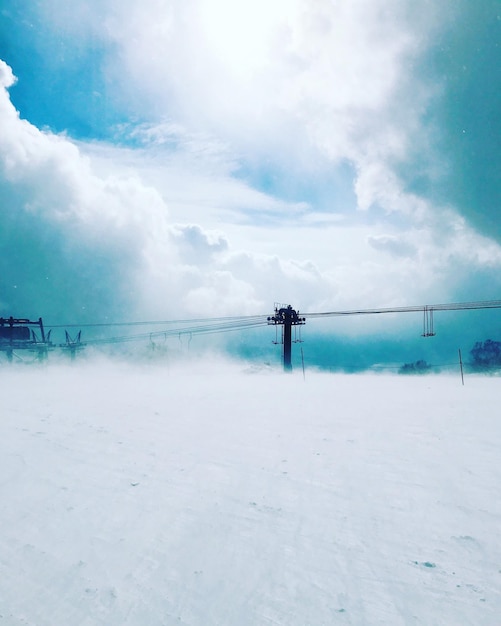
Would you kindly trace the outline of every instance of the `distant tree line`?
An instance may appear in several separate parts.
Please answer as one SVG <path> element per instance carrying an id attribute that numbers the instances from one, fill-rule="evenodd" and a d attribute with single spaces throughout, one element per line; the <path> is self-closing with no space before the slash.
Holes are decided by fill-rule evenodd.
<path id="1" fill-rule="evenodd" d="M 482 342 L 476 342 L 470 352 L 470 358 L 468 364 L 471 369 L 475 371 L 486 371 L 501 368 L 501 341 L 488 339 Z M 399 374 L 424 374 L 433 372 L 432 366 L 422 359 L 411 363 L 406 363 L 399 368 Z"/>
<path id="2" fill-rule="evenodd" d="M 431 372 L 431 365 L 426 362 L 427 361 L 421 360 L 411 363 L 407 363 L 400 367 L 399 372 L 401 374 L 425 374 Z"/>
<path id="3" fill-rule="evenodd" d="M 501 367 L 501 342 L 488 339 L 483 342 L 476 342 L 470 353 L 470 364 L 474 369 L 479 370 Z"/>

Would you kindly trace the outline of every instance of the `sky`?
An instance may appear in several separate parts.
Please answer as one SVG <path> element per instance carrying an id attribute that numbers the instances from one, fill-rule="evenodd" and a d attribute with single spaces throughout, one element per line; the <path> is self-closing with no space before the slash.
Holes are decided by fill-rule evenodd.
<path id="1" fill-rule="evenodd" d="M 500 150 L 500 9 L 497 1 L 325 0 L 253 0 L 121 1 L 0 0 L 0 316 L 43 318 L 47 324 L 270 314 L 276 301 L 306 312 L 499 299 L 501 291 Z M 359 354 L 361 344 L 375 347 L 370 359 L 421 358 L 420 319 L 401 317 L 384 320 L 310 325 L 311 350 L 330 336 L 339 350 Z M 438 353 L 462 342 L 468 350 L 474 341 L 501 337 L 498 312 L 462 313 L 442 320 L 442 339 L 426 350 Z"/>

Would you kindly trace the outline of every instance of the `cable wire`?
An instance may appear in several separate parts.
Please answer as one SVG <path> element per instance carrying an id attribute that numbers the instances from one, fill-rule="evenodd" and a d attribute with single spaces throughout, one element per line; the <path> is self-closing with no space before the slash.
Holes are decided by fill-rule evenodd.
<path id="1" fill-rule="evenodd" d="M 60 328 L 99 328 L 153 326 L 170 326 L 167 329 L 138 334 L 86 340 L 85 345 L 98 345 L 137 341 L 147 339 L 187 334 L 212 334 L 223 333 L 254 328 L 268 324 L 268 316 L 264 314 L 257 315 L 217 317 L 154 321 L 108 322 L 81 324 L 46 324 L 45 328 L 49 329 Z M 501 300 L 471 302 L 395 307 L 344 310 L 323 312 L 301 313 L 301 316 L 312 319 L 335 317 L 397 313 L 422 312 L 431 314 L 435 311 L 449 311 L 491 309 L 501 309 Z"/>
<path id="2" fill-rule="evenodd" d="M 450 311 L 465 310 L 494 309 L 501 308 L 501 300 L 494 300 L 490 301 L 485 301 L 458 303 L 423 305 L 419 305 L 403 307 L 393 307 L 374 309 L 359 309 L 324 312 L 302 313 L 300 315 L 310 318 L 332 317 L 339 316 L 364 315 L 376 314 L 397 313 L 432 311 Z"/>

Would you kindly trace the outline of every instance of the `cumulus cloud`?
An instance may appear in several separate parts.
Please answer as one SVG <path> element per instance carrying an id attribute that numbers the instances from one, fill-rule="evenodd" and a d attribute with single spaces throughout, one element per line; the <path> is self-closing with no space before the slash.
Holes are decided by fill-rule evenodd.
<path id="1" fill-rule="evenodd" d="M 3 314 L 38 316 L 42 314 L 53 323 L 70 320 L 93 321 L 105 318 L 128 319 L 139 314 L 160 316 L 198 312 L 204 308 L 209 313 L 262 312 L 274 296 L 259 284 L 259 277 L 249 273 L 239 277 L 238 268 L 231 268 L 228 240 L 223 233 L 204 229 L 200 225 L 171 222 L 163 195 L 127 168 L 110 165 L 105 173 L 97 166 L 103 161 L 86 154 L 69 138 L 38 129 L 20 117 L 10 101 L 6 90 L 2 89 L 0 96 L 0 166 L 2 195 L 4 203 L 1 219 L 0 241 L 5 269 L 1 274 L 0 297 Z M 3 85 L 12 85 L 15 78 L 4 63 L 1 67 Z"/>
<path id="2" fill-rule="evenodd" d="M 496 124 L 494 98 L 482 99 L 496 83 L 488 53 L 493 51 L 496 16 L 494 3 L 442 2 L 415 3 L 410 0 L 359 0 L 333 3 L 327 0 L 231 3 L 226 0 L 192 0 L 180 4 L 171 0 L 144 0 L 140 5 L 130 0 L 95 0 L 69 9 L 64 0 L 48 0 L 37 8 L 38 16 L 57 38 L 83 48 L 106 50 L 99 63 L 109 85 L 117 87 L 107 97 L 134 116 L 161 124 L 166 117 L 197 131 L 209 132 L 244 153 L 246 163 L 265 158 L 288 168 L 292 175 L 326 163 L 332 168 L 340 159 L 351 162 L 357 177 L 356 191 L 360 208 L 381 206 L 386 210 L 421 210 L 416 196 L 404 197 L 409 187 L 425 189 L 443 205 L 454 198 L 469 217 L 491 214 L 496 192 L 493 142 L 483 142 L 490 159 L 476 169 L 473 145 L 479 136 L 487 140 L 489 125 Z M 461 175 L 444 182 L 448 164 Z M 476 106 L 472 109 L 466 100 L 473 98 Z"/>
<path id="3" fill-rule="evenodd" d="M 100 2 L 96 10 L 72 16 L 59 0 L 49 0 L 42 10 L 61 35 L 107 43 L 106 70 L 110 82 L 121 85 L 113 100 L 120 99 L 130 113 L 150 120 L 148 130 L 142 129 L 151 142 L 179 141 L 175 135 L 180 127 L 189 128 L 193 137 L 209 133 L 211 147 L 214 137 L 233 148 L 243 169 L 264 160 L 279 167 L 294 178 L 320 167 L 333 170 L 340 162 L 349 162 L 356 176 L 355 190 L 359 208 L 381 207 L 386 211 L 421 212 L 420 198 L 405 191 L 411 175 L 405 168 L 410 163 L 430 180 L 443 165 L 430 148 L 430 130 L 424 122 L 438 89 L 417 70 L 441 29 L 450 4 L 425 3 L 417 7 L 412 1 L 384 0 L 331 3 L 326 0 L 266 3 L 254 2 L 231 3 L 226 0 L 194 0 L 180 4 L 167 0 L 147 0 L 140 5 L 130 2 Z"/>
<path id="4" fill-rule="evenodd" d="M 377 236 L 372 236 L 368 238 L 369 245 L 376 249 L 385 251 L 396 257 L 414 257 L 417 251 L 415 246 L 401 238 L 389 235 L 381 235 Z"/>
<path id="5" fill-rule="evenodd" d="M 41 131 L 20 118 L 10 102 L 6 90 L 0 92 L 0 167 L 3 202 L 0 236 L 4 269 L 1 275 L 1 302 L 6 312 L 23 316 L 44 313 L 59 321 L 73 317 L 85 320 L 93 316 L 123 316 L 131 302 L 151 239 L 163 236 L 167 243 L 167 213 L 165 204 L 157 191 L 144 185 L 137 177 L 101 176 L 93 170 L 91 161 L 82 155 L 76 145 L 64 137 Z M 12 84 L 12 77 L 3 64 L 2 71 L 4 85 Z"/>
<path id="6" fill-rule="evenodd" d="M 308 162 L 327 160 L 332 164 L 345 160 L 352 162 L 359 177 L 357 188 L 361 206 L 370 206 L 380 199 L 385 189 L 386 204 L 396 205 L 393 195 L 401 193 L 400 185 L 387 186 L 385 179 L 394 176 L 394 165 L 425 144 L 420 121 L 432 94 L 430 86 L 411 70 L 426 49 L 426 43 L 437 26 L 439 10 L 427 2 L 425 10 L 419 11 L 410 3 L 387 0 L 332 3 L 321 0 L 314 2 L 290 2 L 275 11 L 255 3 L 240 3 L 238 11 L 231 9 L 231 3 L 220 1 L 215 3 L 192 2 L 179 5 L 169 2 L 149 2 L 133 9 L 115 10 L 107 23 L 107 34 L 117 46 L 117 66 L 125 71 L 139 97 L 128 92 L 127 97 L 151 115 L 167 114 L 194 128 L 206 129 L 245 152 L 245 159 L 262 158 L 289 165 L 292 170 L 307 167 Z M 249 12 L 253 20 L 241 18 Z M 235 58 L 239 59 L 237 72 L 234 67 Z"/>
<path id="7" fill-rule="evenodd" d="M 11 87 L 15 83 L 15 79 L 16 80 L 11 68 L 2 60 L 0 58 L 0 86 L 7 88 Z"/>

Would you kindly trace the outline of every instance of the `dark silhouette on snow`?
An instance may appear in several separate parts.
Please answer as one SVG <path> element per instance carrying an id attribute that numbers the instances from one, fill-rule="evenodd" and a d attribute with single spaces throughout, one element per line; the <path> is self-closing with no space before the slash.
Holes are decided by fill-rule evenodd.
<path id="1" fill-rule="evenodd" d="M 470 353 L 471 358 L 470 365 L 475 369 L 479 369 L 479 370 L 491 368 L 501 367 L 501 342 L 488 339 L 483 342 L 476 342 Z"/>
<path id="2" fill-rule="evenodd" d="M 399 370 L 399 374 L 423 374 L 431 372 L 431 365 L 423 360 L 419 360 L 413 363 L 407 363 L 402 366 Z"/>

